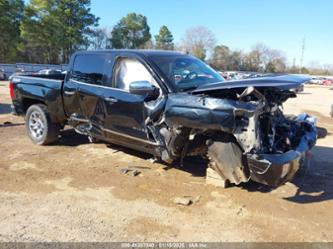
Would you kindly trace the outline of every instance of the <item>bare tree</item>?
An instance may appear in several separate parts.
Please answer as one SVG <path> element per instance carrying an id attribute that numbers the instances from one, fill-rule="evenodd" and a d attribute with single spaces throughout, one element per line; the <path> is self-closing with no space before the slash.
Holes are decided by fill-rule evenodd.
<path id="1" fill-rule="evenodd" d="M 310 72 L 311 74 L 318 75 L 332 75 L 333 73 L 333 65 L 331 64 L 326 64 L 322 65 L 320 62 L 316 61 L 310 61 L 312 62 L 308 63 L 307 68 Z"/>
<path id="2" fill-rule="evenodd" d="M 287 60 L 285 55 L 281 50 L 271 49 L 267 46 L 261 43 L 259 43 L 253 46 L 251 51 L 245 55 L 244 60 L 244 66 L 246 70 L 250 71 L 265 72 L 269 72 L 273 73 L 278 72 L 285 72 L 287 67 Z"/>
<path id="3" fill-rule="evenodd" d="M 266 52 L 265 56 L 267 57 L 267 61 L 265 61 L 265 70 L 266 72 L 277 73 L 285 72 L 287 68 L 287 60 L 286 56 L 282 51 L 274 49 L 268 49 Z"/>
<path id="4" fill-rule="evenodd" d="M 93 34 L 90 41 L 90 45 L 89 48 L 92 49 L 105 49 L 109 47 L 109 45 L 110 33 L 111 33 L 109 28 L 103 27 L 105 28 L 96 28 L 93 30 Z"/>
<path id="5" fill-rule="evenodd" d="M 182 38 L 181 45 L 182 49 L 191 54 L 201 59 L 205 59 L 208 53 L 209 54 L 210 54 L 214 47 L 216 43 L 216 39 L 214 34 L 206 27 L 202 26 L 197 26 L 199 27 L 194 27 L 187 30 L 186 31 L 184 37 Z"/>
<path id="6" fill-rule="evenodd" d="M 145 49 L 154 49 L 154 44 L 151 38 L 150 40 L 149 40 L 146 42 L 141 46 L 140 47 L 140 48 Z"/>
<path id="7" fill-rule="evenodd" d="M 259 72 L 263 71 L 261 52 L 257 50 L 252 50 L 244 56 L 243 61 L 244 68 L 246 71 L 250 71 Z"/>
<path id="8" fill-rule="evenodd" d="M 323 66 L 323 70 L 327 73 L 325 74 L 333 74 L 333 64 L 324 64 Z"/>

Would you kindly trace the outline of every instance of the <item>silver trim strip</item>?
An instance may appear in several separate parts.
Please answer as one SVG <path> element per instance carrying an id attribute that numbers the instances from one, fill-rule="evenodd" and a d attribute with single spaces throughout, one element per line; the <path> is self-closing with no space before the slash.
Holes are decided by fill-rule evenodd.
<path id="1" fill-rule="evenodd" d="M 128 135 L 114 131 L 106 128 L 102 128 L 103 131 L 111 133 L 117 135 L 125 137 L 131 139 L 135 140 L 149 144 L 158 146 L 161 145 L 157 142 L 154 142 L 139 138 Z"/>
<path id="2" fill-rule="evenodd" d="M 130 92 L 122 89 L 106 86 L 96 85 L 83 82 L 71 79 L 68 80 L 71 81 L 75 83 L 81 84 L 89 86 L 97 87 L 111 90 L 115 90 L 128 93 Z"/>
<path id="3" fill-rule="evenodd" d="M 67 95 L 74 95 L 75 93 L 75 91 L 65 91 L 63 92 Z"/>
<path id="4" fill-rule="evenodd" d="M 103 100 L 110 102 L 115 103 L 118 101 L 116 98 L 108 97 Z"/>
<path id="5" fill-rule="evenodd" d="M 68 119 L 70 119 L 81 122 L 88 123 L 89 123 L 89 120 L 81 118 L 75 117 L 71 117 Z"/>

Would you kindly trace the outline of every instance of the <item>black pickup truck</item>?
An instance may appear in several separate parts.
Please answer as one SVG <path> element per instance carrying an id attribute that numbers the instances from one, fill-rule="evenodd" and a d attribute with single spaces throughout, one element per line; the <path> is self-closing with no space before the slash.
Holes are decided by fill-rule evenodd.
<path id="1" fill-rule="evenodd" d="M 283 116 L 281 106 L 288 98 L 297 97 L 292 90 L 310 79 L 293 75 L 279 75 L 232 81 L 226 81 L 215 71 L 197 58 L 179 52 L 139 50 L 106 50 L 78 52 L 72 56 L 67 75 L 27 75 L 14 77 L 10 84 L 13 112 L 19 115 L 25 115 L 27 133 L 34 143 L 44 145 L 56 142 L 64 125 L 71 125 L 78 133 L 87 135 L 91 141 L 99 140 L 124 146 L 149 153 L 168 163 L 178 159 L 182 160 L 185 156 L 200 155 L 208 159 L 210 167 L 218 173 L 223 181 L 235 184 L 252 180 L 272 186 L 277 186 L 292 178 L 300 165 L 304 154 L 313 147 L 316 141 L 316 129 L 312 118 L 305 114 L 298 116 Z"/>

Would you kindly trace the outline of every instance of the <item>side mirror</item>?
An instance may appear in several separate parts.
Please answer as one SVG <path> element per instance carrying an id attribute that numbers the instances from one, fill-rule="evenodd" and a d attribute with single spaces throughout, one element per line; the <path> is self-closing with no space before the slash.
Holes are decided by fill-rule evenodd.
<path id="1" fill-rule="evenodd" d="M 159 89 L 147 81 L 135 81 L 130 83 L 129 90 L 130 93 L 138 95 L 145 96 L 151 99 L 157 98 L 159 95 Z"/>

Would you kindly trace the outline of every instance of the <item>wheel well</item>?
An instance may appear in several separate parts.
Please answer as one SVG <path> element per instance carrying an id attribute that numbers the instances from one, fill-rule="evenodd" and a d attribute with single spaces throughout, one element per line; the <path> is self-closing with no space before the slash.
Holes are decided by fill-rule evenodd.
<path id="1" fill-rule="evenodd" d="M 38 104 L 44 104 L 45 106 L 45 102 L 39 100 L 27 98 L 23 98 L 25 99 L 22 99 L 22 105 L 24 113 L 26 113 L 26 112 L 31 105 Z"/>

